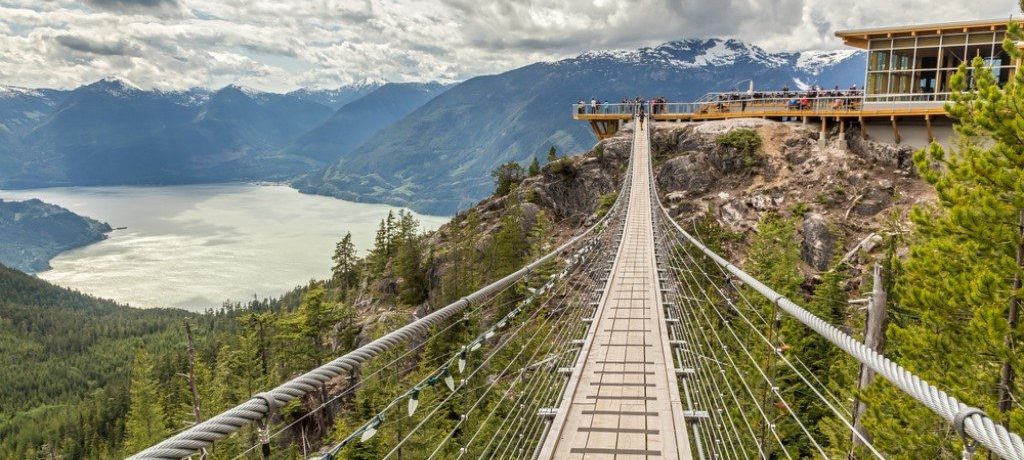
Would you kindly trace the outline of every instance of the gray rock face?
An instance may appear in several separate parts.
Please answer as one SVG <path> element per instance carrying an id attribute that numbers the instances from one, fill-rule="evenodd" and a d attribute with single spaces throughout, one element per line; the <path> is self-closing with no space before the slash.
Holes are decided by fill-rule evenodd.
<path id="1" fill-rule="evenodd" d="M 722 175 L 710 161 L 707 154 L 702 152 L 692 152 L 681 156 L 673 158 L 665 162 L 658 176 L 658 185 L 663 190 L 673 190 L 703 193 Z"/>
<path id="2" fill-rule="evenodd" d="M 826 270 L 833 257 L 836 241 L 836 237 L 831 231 L 825 218 L 819 214 L 810 214 L 805 218 L 802 229 L 803 237 L 801 252 L 801 259 L 817 270 Z"/>
<path id="3" fill-rule="evenodd" d="M 861 216 L 872 216 L 889 207 L 892 202 L 892 193 L 891 189 L 887 189 L 880 187 L 871 187 L 865 193 L 863 197 L 855 204 L 851 211 Z"/>
<path id="4" fill-rule="evenodd" d="M 741 171 L 745 168 L 743 155 L 736 149 L 720 145 L 714 141 L 714 136 L 697 133 L 691 125 L 675 129 L 655 131 L 652 147 L 656 150 L 654 155 L 663 157 L 673 155 L 679 155 L 668 159 L 660 169 L 656 178 L 659 186 L 665 190 L 682 191 L 702 193 L 723 176 Z"/>
<path id="5" fill-rule="evenodd" d="M 900 169 L 912 169 L 912 164 L 913 148 L 906 145 L 900 145 L 876 142 L 863 139 L 858 133 L 852 133 L 847 135 L 850 151 L 866 160 L 879 164 L 894 167 Z"/>
<path id="6" fill-rule="evenodd" d="M 781 149 L 782 154 L 791 165 L 799 165 L 810 159 L 816 146 L 812 139 L 796 136 L 786 139 Z"/>

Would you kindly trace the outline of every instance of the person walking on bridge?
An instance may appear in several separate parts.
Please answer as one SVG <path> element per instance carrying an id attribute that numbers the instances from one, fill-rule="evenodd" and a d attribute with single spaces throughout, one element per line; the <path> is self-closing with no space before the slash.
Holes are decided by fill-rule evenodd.
<path id="1" fill-rule="evenodd" d="M 641 106 L 638 117 L 639 129 L 643 129 L 644 120 L 645 118 L 645 114 L 643 109 Z"/>

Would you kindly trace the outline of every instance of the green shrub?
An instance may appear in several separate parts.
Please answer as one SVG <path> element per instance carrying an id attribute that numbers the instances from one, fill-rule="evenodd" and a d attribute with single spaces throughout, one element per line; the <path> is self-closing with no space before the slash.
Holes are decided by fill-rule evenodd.
<path id="1" fill-rule="evenodd" d="M 798 216 L 802 217 L 810 211 L 809 205 L 806 202 L 800 201 L 791 206 L 791 211 L 794 216 Z"/>
<path id="2" fill-rule="evenodd" d="M 595 157 L 602 160 L 604 152 L 604 148 L 603 144 L 600 144 L 594 149 Z"/>
<path id="3" fill-rule="evenodd" d="M 549 164 L 550 172 L 553 174 L 563 174 L 568 175 L 572 172 L 571 165 L 571 159 L 567 158 L 561 158 L 550 163 Z"/>
<path id="4" fill-rule="evenodd" d="M 751 154 L 755 153 L 759 150 L 763 143 L 762 139 L 756 130 L 747 128 L 738 128 L 721 135 L 716 138 L 716 142 L 720 145 L 731 147 L 736 149 L 745 154 Z"/>
<path id="5" fill-rule="evenodd" d="M 611 192 L 600 197 L 597 212 L 598 218 L 602 217 L 607 214 L 615 203 L 618 197 L 618 192 Z"/>

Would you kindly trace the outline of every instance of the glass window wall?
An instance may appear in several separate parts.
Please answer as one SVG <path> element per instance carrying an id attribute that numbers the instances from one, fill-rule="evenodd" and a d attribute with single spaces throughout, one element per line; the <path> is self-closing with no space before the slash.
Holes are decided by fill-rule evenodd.
<path id="1" fill-rule="evenodd" d="M 1002 85 L 1010 80 L 1015 70 L 1014 63 L 1001 47 L 1005 34 L 1004 30 L 967 33 L 888 37 L 869 40 L 869 47 L 866 86 L 866 95 L 901 95 L 898 100 L 944 100 L 943 93 L 949 93 L 951 77 L 962 63 L 969 63 L 976 57 L 982 58 Z M 917 94 L 938 96 L 917 98 Z"/>

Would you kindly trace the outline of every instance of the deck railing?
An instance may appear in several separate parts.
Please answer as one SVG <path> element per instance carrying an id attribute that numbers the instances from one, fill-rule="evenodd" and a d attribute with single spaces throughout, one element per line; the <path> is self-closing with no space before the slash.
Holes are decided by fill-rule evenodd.
<path id="1" fill-rule="evenodd" d="M 855 112 L 862 111 L 899 113 L 908 109 L 939 107 L 949 99 L 950 93 L 864 94 L 860 91 L 780 92 L 758 93 L 709 93 L 696 102 L 669 102 L 661 103 L 648 101 L 640 104 L 635 103 L 593 104 L 589 103 L 573 104 L 572 109 L 574 118 L 589 118 L 602 115 L 633 116 L 642 108 L 647 115 L 684 115 L 689 116 L 746 113 L 756 116 L 768 113 L 776 115 L 782 112 L 792 112 L 795 117 L 802 112 Z"/>

